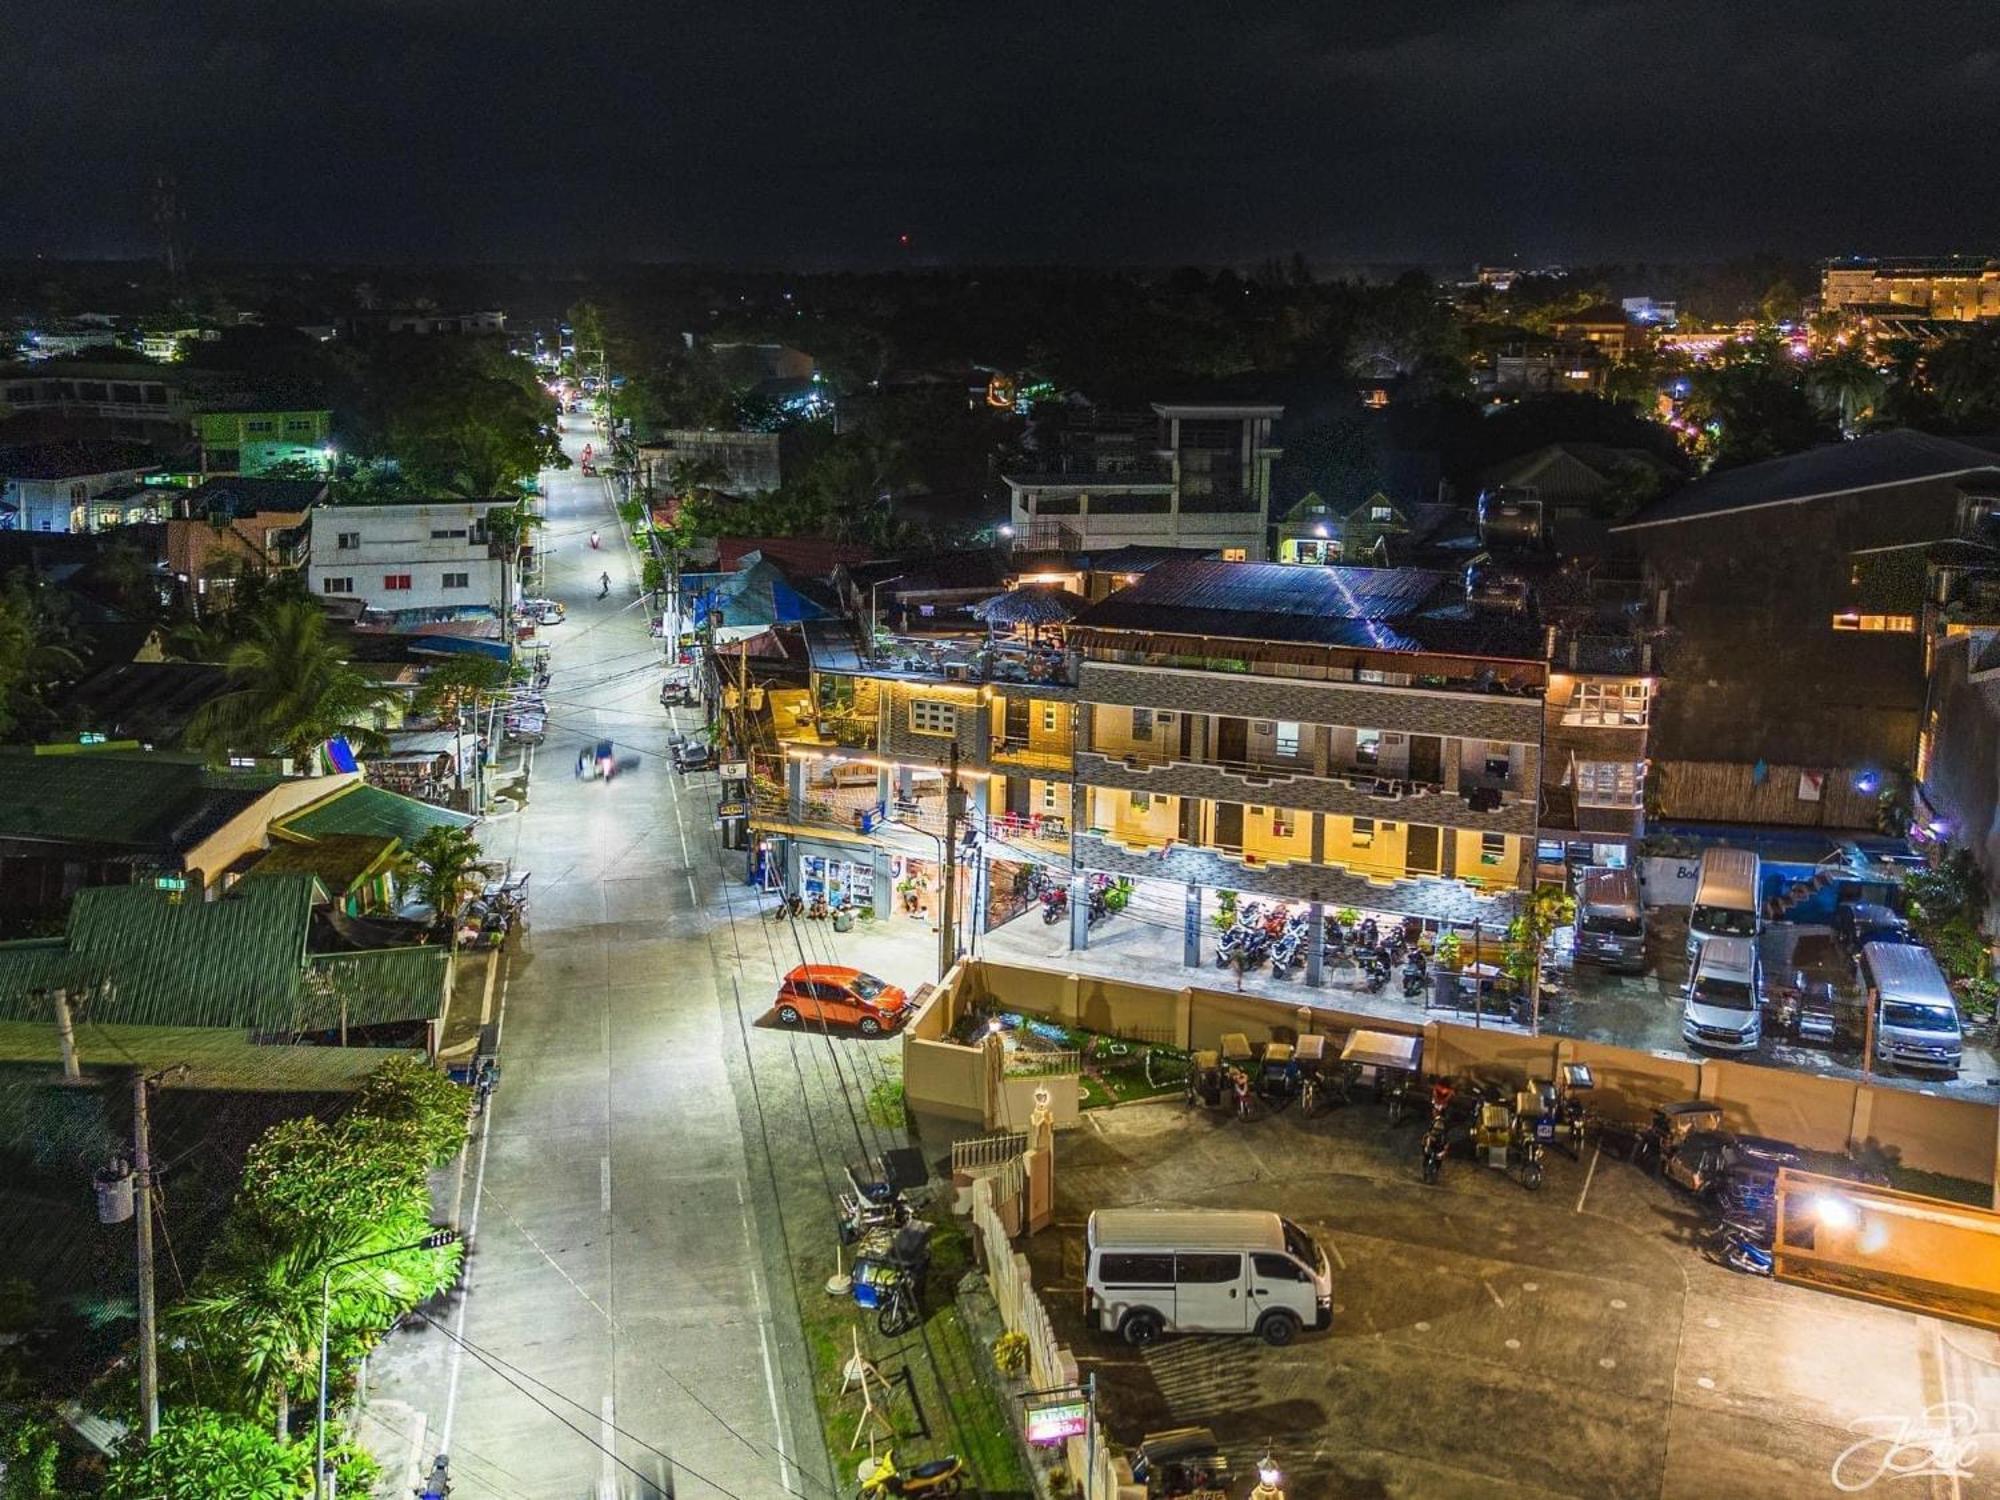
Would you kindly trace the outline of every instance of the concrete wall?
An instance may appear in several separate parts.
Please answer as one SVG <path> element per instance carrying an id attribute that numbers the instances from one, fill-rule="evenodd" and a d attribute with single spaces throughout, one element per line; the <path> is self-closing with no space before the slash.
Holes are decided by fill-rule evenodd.
<path id="1" fill-rule="evenodd" d="M 1657 1105 L 1699 1097 L 1720 1105 L 1731 1128 L 1835 1152 L 1866 1144 L 1886 1151 L 1907 1167 L 1995 1185 L 2000 1166 L 2000 1111 L 1989 1105 L 1719 1060 L 1688 1061 L 1597 1043 L 1456 1024 L 1405 1022 L 1314 1008 L 1310 1029 L 1329 1034 L 1360 1028 L 1424 1036 L 1427 1073 L 1467 1073 L 1516 1080 L 1552 1076 L 1563 1061 L 1586 1062 L 1596 1077 L 1595 1106 L 1609 1116 L 1642 1121 Z M 1254 1043 L 1302 1025 L 1298 1007 L 1245 994 L 1192 988 L 1176 990 L 978 960 L 961 963 L 915 1017 L 904 1036 L 906 1088 L 912 1111 L 963 1120 L 985 1116 L 986 1083 L 979 1051 L 937 1041 L 965 1009 L 994 1000 L 1013 1010 L 1137 1040 L 1212 1049 L 1227 1032 L 1242 1032 Z"/>

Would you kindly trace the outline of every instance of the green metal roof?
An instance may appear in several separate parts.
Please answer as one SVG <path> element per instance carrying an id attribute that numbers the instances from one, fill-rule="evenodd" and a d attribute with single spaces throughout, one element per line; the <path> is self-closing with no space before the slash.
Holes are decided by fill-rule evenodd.
<path id="1" fill-rule="evenodd" d="M 407 1054 L 397 1049 L 256 1044 L 246 1033 L 217 1028 L 85 1024 L 76 1028 L 77 1053 L 83 1075 L 122 1079 L 134 1066 L 155 1072 L 179 1066 L 187 1068 L 164 1085 L 172 1089 L 294 1093 L 352 1092 L 389 1059 Z M 60 1069 L 60 1043 L 52 1025 L 23 1021 L 0 1021 L 0 1066 Z"/>
<path id="2" fill-rule="evenodd" d="M 52 1023 L 53 1009 L 44 992 L 61 986 L 75 993 L 78 1021 L 97 1024 L 224 1028 L 271 1034 L 337 1027 L 344 996 L 349 1026 L 435 1018 L 443 1008 L 450 955 L 437 946 L 309 957 L 305 949 L 313 903 L 323 888 L 311 874 L 296 873 L 240 882 L 220 899 L 206 902 L 191 894 L 180 901 L 149 885 L 91 888 L 79 893 L 71 913 L 67 939 L 0 944 L 0 1019 Z"/>
<path id="3" fill-rule="evenodd" d="M 274 827 L 290 833 L 313 838 L 339 834 L 391 836 L 408 847 L 433 826 L 464 827 L 478 822 L 475 817 L 358 782 L 279 821 Z"/>
<path id="4" fill-rule="evenodd" d="M 273 844 L 246 873 L 244 879 L 261 879 L 303 873 L 317 876 L 329 892 L 341 896 L 386 863 L 399 845 L 395 837 L 379 835 L 324 834 L 308 842 L 281 841 Z"/>
<path id="5" fill-rule="evenodd" d="M 99 845 L 169 859 L 194 847 L 284 779 L 274 773 L 224 770 L 208 767 L 199 757 L 149 752 L 75 750 L 65 753 L 10 748 L 0 751 L 0 837 L 75 845 Z"/>
<path id="6" fill-rule="evenodd" d="M 436 944 L 312 957 L 303 990 L 306 998 L 300 1010 L 301 1029 L 333 1029 L 340 1024 L 342 998 L 346 999 L 346 1022 L 349 1027 L 437 1018 L 444 1010 L 451 956 L 447 949 Z"/>

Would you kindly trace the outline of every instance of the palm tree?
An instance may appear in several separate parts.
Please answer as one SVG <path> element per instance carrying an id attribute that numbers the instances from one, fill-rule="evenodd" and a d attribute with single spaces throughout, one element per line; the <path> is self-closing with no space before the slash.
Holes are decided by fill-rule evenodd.
<path id="1" fill-rule="evenodd" d="M 1823 356 L 1812 364 L 1807 375 L 1808 387 L 1819 405 L 1838 420 L 1843 433 L 1853 434 L 1873 411 L 1884 393 L 1886 383 L 1881 374 L 1856 351 L 1849 349 Z"/>
<path id="2" fill-rule="evenodd" d="M 232 750 L 306 758 L 324 741 L 342 736 L 365 747 L 381 742 L 377 715 L 392 693 L 347 663 L 327 632 L 326 617 L 314 602 L 296 599 L 275 601 L 256 614 L 245 637 L 232 646 L 224 660 L 232 689 L 198 711 L 188 730 L 188 743 L 211 753 L 224 754 Z"/>
<path id="3" fill-rule="evenodd" d="M 705 493 L 711 493 L 729 480 L 729 471 L 721 461 L 711 456 L 674 459 L 668 466 L 666 476 L 669 490 L 676 497 L 684 501 L 690 501 Z"/>
<path id="4" fill-rule="evenodd" d="M 407 890 L 434 911 L 437 926 L 455 947 L 457 934 L 457 917 L 467 897 L 482 886 L 481 852 L 469 828 L 440 826 L 427 830 L 403 856 L 397 875 Z"/>

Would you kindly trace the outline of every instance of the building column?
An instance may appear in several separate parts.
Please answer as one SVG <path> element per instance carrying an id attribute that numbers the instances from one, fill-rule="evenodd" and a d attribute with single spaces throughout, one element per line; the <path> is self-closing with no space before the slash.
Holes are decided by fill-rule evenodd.
<path id="1" fill-rule="evenodd" d="M 1305 976 L 1307 986 L 1320 987 L 1324 982 L 1325 926 L 1324 903 L 1314 900 L 1308 906 L 1309 927 L 1308 931 Z"/>
<path id="2" fill-rule="evenodd" d="M 1198 884 L 1190 882 L 1185 887 L 1183 964 L 1188 968 L 1199 968 L 1202 963 L 1201 942 L 1202 920 L 1202 887 Z"/>
<path id="3" fill-rule="evenodd" d="M 1314 776 L 1324 779 L 1329 774 L 1331 730 L 1327 725 L 1313 725 L 1313 748 Z"/>
<path id="4" fill-rule="evenodd" d="M 1088 891 L 1089 885 L 1089 872 L 1075 868 L 1070 877 L 1069 892 L 1070 951 L 1083 951 L 1088 949 L 1089 913 Z"/>
<path id="5" fill-rule="evenodd" d="M 1454 737 L 1445 737 L 1442 743 L 1443 765 L 1443 793 L 1449 796 L 1459 795 L 1461 784 L 1463 739 Z"/>
<path id="6" fill-rule="evenodd" d="M 804 814 L 806 771 L 804 760 L 787 756 L 785 763 L 788 815 L 793 822 L 802 821 Z"/>

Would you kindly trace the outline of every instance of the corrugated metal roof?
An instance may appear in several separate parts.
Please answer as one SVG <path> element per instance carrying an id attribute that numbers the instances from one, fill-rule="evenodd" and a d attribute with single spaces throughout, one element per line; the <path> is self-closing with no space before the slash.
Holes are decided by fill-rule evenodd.
<path id="1" fill-rule="evenodd" d="M 1472 614 L 1464 608 L 1457 578 L 1445 572 L 1412 568 L 1386 569 L 1195 560 L 1164 563 L 1076 617 L 1075 626 L 1217 636 L 1233 639 L 1314 644 L 1410 653 L 1432 651 L 1527 660 L 1540 659 L 1539 635 L 1522 621 Z"/>
<path id="2" fill-rule="evenodd" d="M 0 837 L 79 845 L 99 845 L 165 857 L 186 853 L 284 779 L 273 773 L 216 770 L 197 757 L 147 752 L 79 752 L 58 754 L 0 750 Z"/>
<path id="3" fill-rule="evenodd" d="M 77 1027 L 77 1051 L 82 1072 L 124 1075 L 137 1066 L 150 1072 L 185 1066 L 168 1084 L 172 1089 L 270 1093 L 352 1092 L 388 1060 L 410 1054 L 400 1049 L 260 1044 L 241 1031 L 209 1028 L 85 1024 Z M 60 1046 L 54 1026 L 40 1022 L 0 1020 L 0 1064 L 54 1070 L 60 1066 Z"/>
<path id="4" fill-rule="evenodd" d="M 1750 509 L 1988 469 L 2000 471 L 2000 454 L 1970 443 L 1899 428 L 1731 470 L 1698 481 L 1647 508 L 1638 517 L 1612 530 L 1631 531 Z"/>
<path id="5" fill-rule="evenodd" d="M 330 1028 L 339 1023 L 341 998 L 346 997 L 349 1026 L 436 1017 L 442 1007 L 450 954 L 438 947 L 405 948 L 309 958 L 305 950 L 313 901 L 322 888 L 312 874 L 294 873 L 241 882 L 219 900 L 182 899 L 149 886 L 100 887 L 81 891 L 72 910 L 66 940 L 0 944 L 0 1019 L 49 1022 L 53 1013 L 41 992 L 62 986 L 80 994 L 77 1018 L 103 1024 L 225 1028 L 268 1033 Z"/>
<path id="6" fill-rule="evenodd" d="M 346 788 L 275 823 L 274 829 L 311 838 L 341 834 L 388 836 L 396 838 L 408 847 L 432 827 L 467 827 L 477 822 L 477 818 L 363 783 L 351 783 Z"/>
<path id="7" fill-rule="evenodd" d="M 273 844 L 247 873 L 246 879 L 305 873 L 317 876 L 331 894 L 341 895 L 374 870 L 399 846 L 392 836 L 328 834 L 307 842 L 281 842 Z"/>

